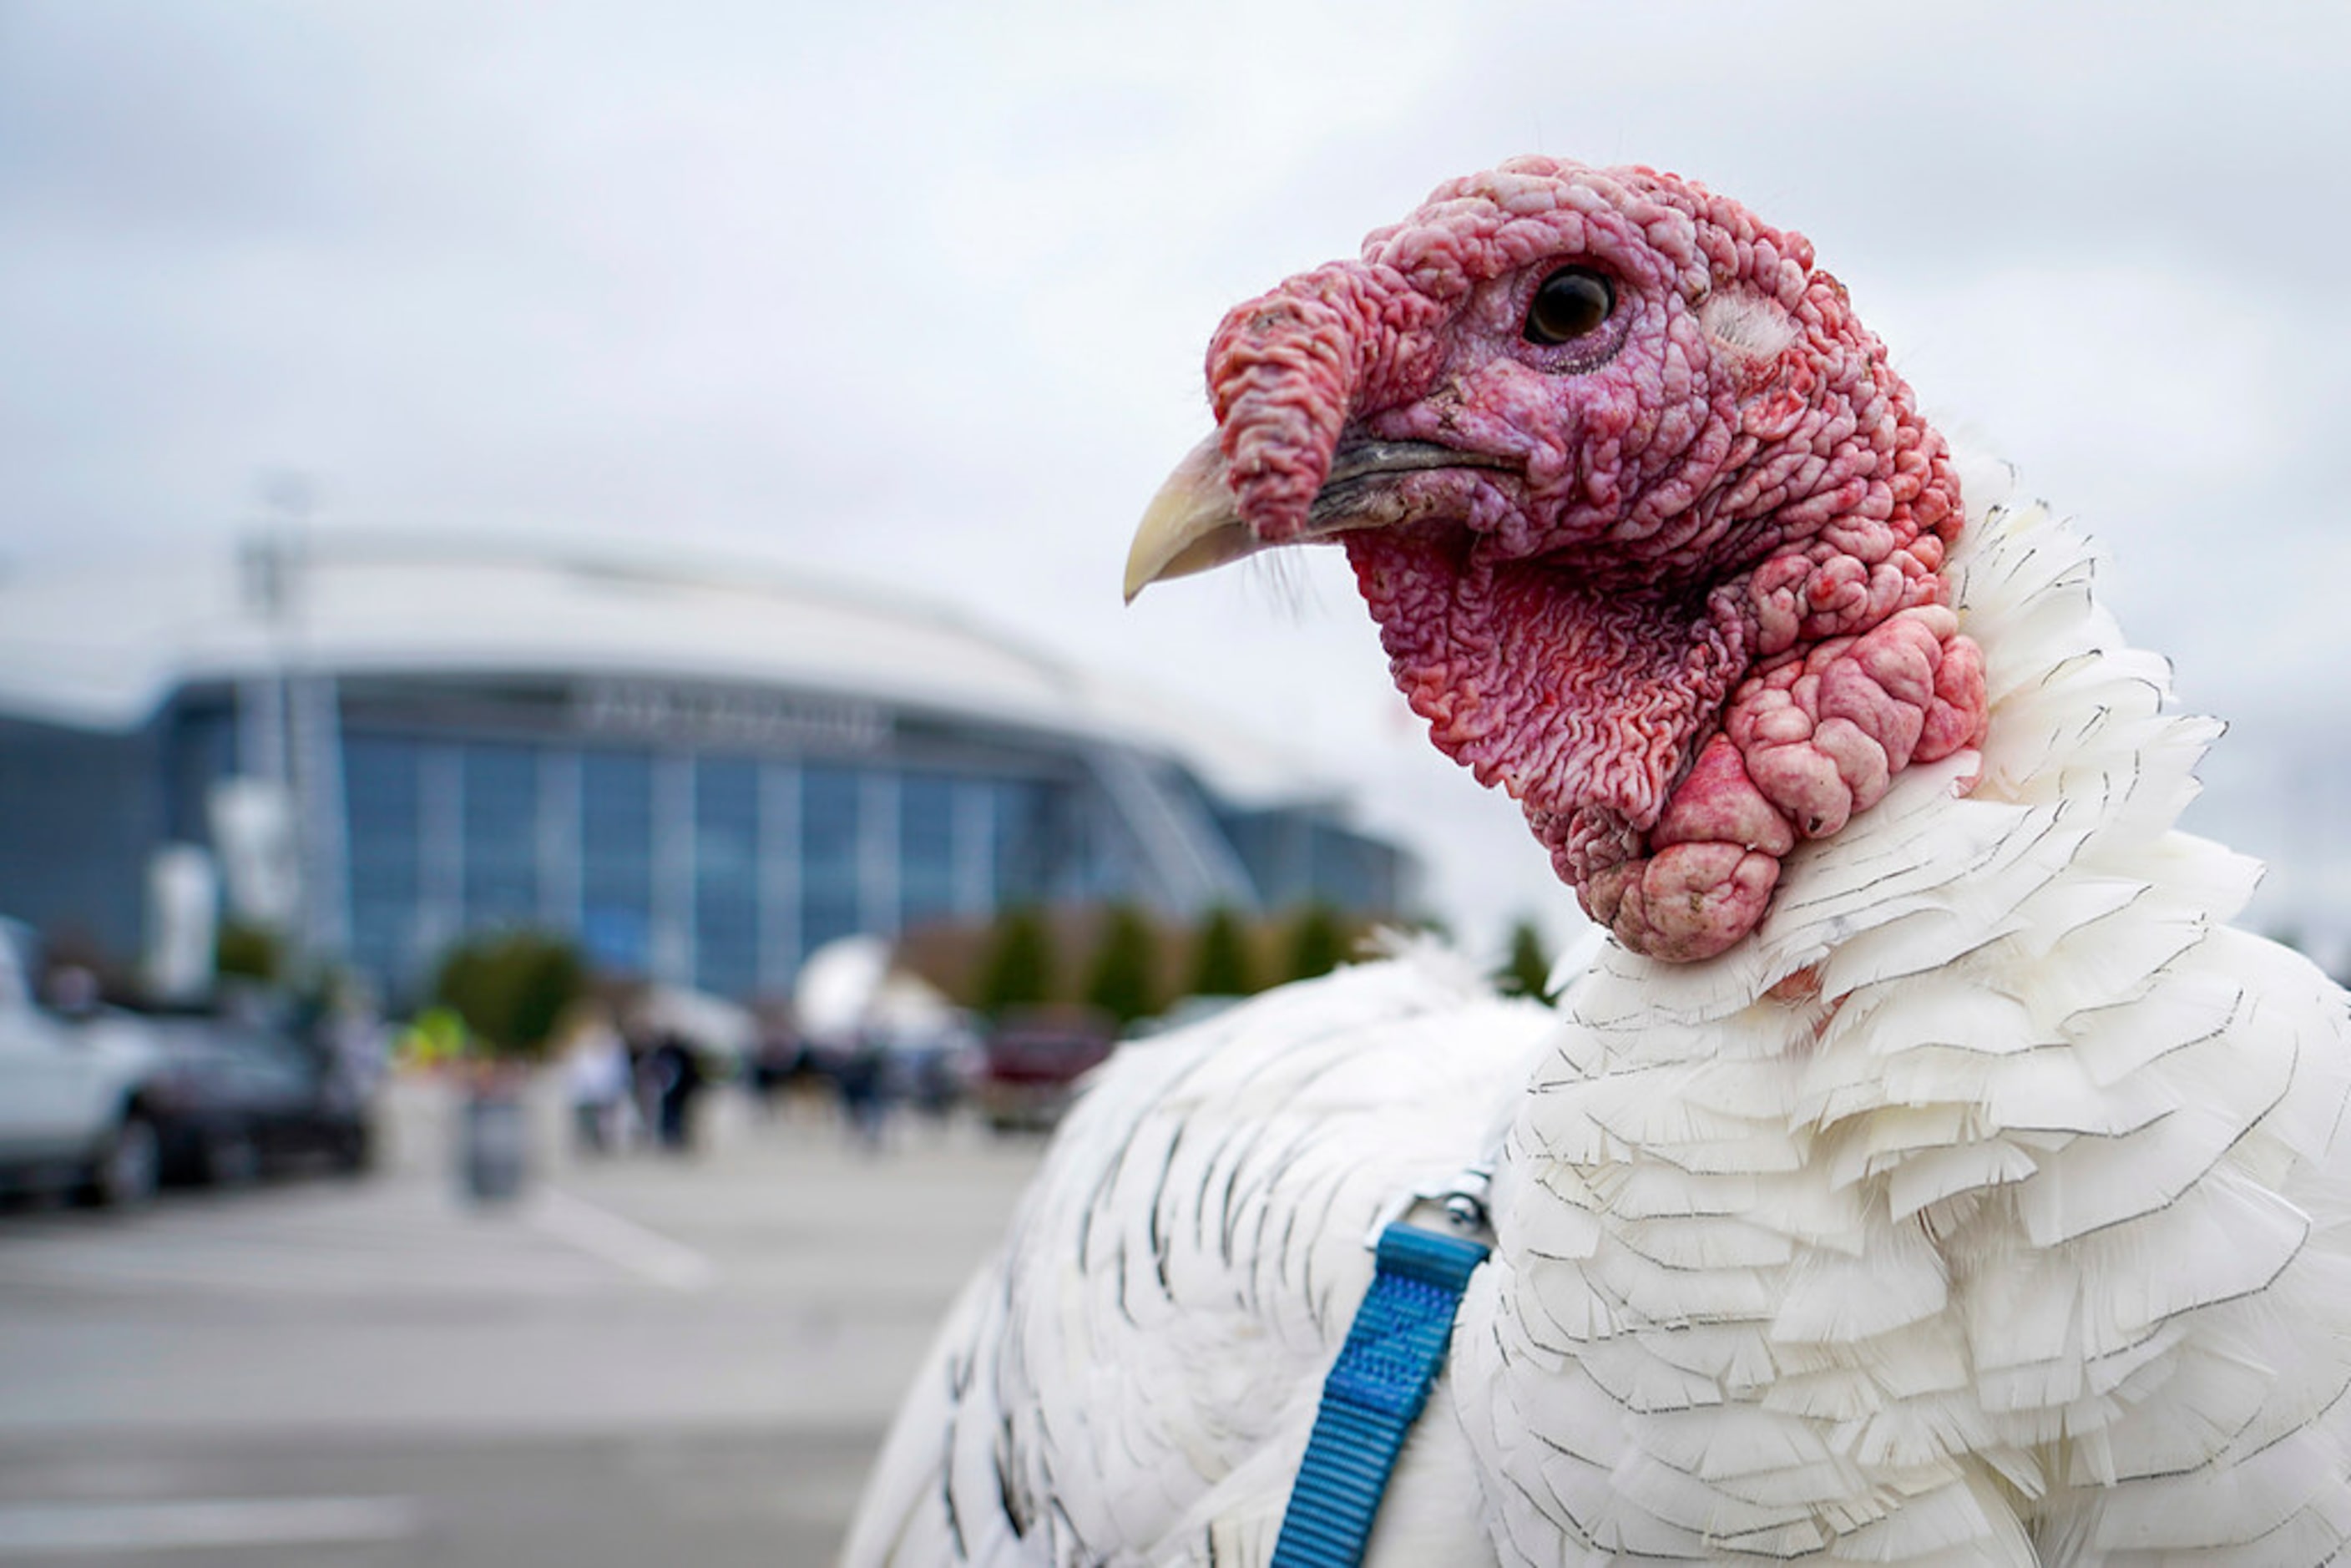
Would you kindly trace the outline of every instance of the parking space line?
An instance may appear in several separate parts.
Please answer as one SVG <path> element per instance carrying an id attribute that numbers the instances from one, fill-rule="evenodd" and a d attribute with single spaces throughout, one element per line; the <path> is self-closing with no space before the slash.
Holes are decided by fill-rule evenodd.
<path id="1" fill-rule="evenodd" d="M 556 1187 L 544 1187 L 527 1208 L 525 1218 L 536 1229 L 664 1288 L 685 1292 L 705 1291 L 717 1281 L 718 1270 L 709 1258 L 689 1247 Z"/>
<path id="2" fill-rule="evenodd" d="M 401 1497 L 325 1497 L 295 1499 L 211 1499 L 146 1502 L 0 1503 L 0 1556 L 166 1551 L 209 1548 L 400 1541 L 420 1532 L 423 1513 L 414 1499 Z"/>

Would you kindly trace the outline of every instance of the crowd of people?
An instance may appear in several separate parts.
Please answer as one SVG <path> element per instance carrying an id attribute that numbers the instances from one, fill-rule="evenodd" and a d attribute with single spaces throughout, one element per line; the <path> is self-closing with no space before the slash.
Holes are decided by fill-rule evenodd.
<path id="1" fill-rule="evenodd" d="M 831 1103 L 855 1142 L 869 1149 L 881 1148 L 893 1110 L 902 1104 L 925 1116 L 943 1117 L 961 1100 L 966 1069 L 954 1050 L 892 1051 L 871 1040 L 831 1050 L 783 1030 L 772 1030 L 745 1057 L 715 1063 L 701 1047 L 679 1030 L 619 1016 L 602 1002 L 586 1002 L 575 1009 L 555 1037 L 578 1151 L 593 1156 L 642 1146 L 677 1155 L 694 1150 L 698 1107 L 713 1084 L 739 1071 L 745 1086 L 765 1111 L 777 1112 L 788 1095 L 799 1094 Z"/>
<path id="2" fill-rule="evenodd" d="M 588 1003 L 579 1009 L 561 1035 L 559 1046 L 578 1149 L 596 1155 L 646 1143 L 665 1153 L 684 1154 L 693 1148 L 695 1107 L 709 1080 L 698 1050 L 675 1030 L 624 1030 L 601 1003 Z"/>

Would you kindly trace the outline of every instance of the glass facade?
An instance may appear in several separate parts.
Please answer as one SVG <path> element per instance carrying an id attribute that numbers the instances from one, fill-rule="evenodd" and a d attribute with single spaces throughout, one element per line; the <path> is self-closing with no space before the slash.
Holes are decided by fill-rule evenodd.
<path id="1" fill-rule="evenodd" d="M 698 987 L 721 995 L 746 996 L 758 989 L 763 934 L 760 914 L 760 786 L 758 763 L 745 758 L 704 758 L 694 766 L 694 977 Z"/>
<path id="2" fill-rule="evenodd" d="M 531 926 L 573 936 L 592 967 L 743 997 L 787 992 L 805 956 L 828 941 L 857 933 L 888 936 L 934 921 L 985 917 L 1001 904 L 1123 898 L 1151 902 L 1147 852 L 1077 751 L 1035 737 L 926 738 L 907 756 L 861 733 L 844 753 L 791 749 L 748 736 L 602 735 L 543 709 L 500 720 L 494 693 L 459 685 L 351 697 L 346 682 L 341 729 L 342 851 L 349 958 L 399 1003 L 415 996 L 450 944 L 472 934 Z M 1391 847 L 1345 832 L 1310 810 L 1224 815 L 1217 824 L 1272 906 L 1311 891 L 1352 908 L 1391 907 L 1399 859 Z M 150 745 L 122 750 L 126 768 L 159 779 L 154 830 L 189 842 L 207 840 L 204 803 L 214 782 L 238 768 L 232 699 L 207 692 L 183 700 Z M 135 913 L 120 923 L 136 942 Z"/>
<path id="3" fill-rule="evenodd" d="M 426 960 L 420 925 L 422 812 L 421 748 L 412 741 L 355 735 L 346 738 L 344 776 L 351 957 L 358 966 L 397 989 L 407 989 L 422 979 L 421 967 Z"/>
<path id="4" fill-rule="evenodd" d="M 900 780 L 898 791 L 898 891 L 900 925 L 909 925 L 957 913 L 956 781 L 941 775 L 910 774 Z"/>
<path id="5" fill-rule="evenodd" d="M 1048 785 L 1028 780 L 1008 780 L 996 784 L 991 790 L 995 832 L 993 872 L 998 898 L 1007 904 L 1044 902 L 1057 894 L 1053 871 L 1064 847 L 1060 841 L 1067 836 L 1067 825 L 1057 822 L 1053 799 L 1058 792 Z"/>
<path id="6" fill-rule="evenodd" d="M 1263 904 L 1276 910 L 1316 903 L 1350 910 L 1393 910 L 1401 903 L 1399 883 L 1405 872 L 1402 858 L 1393 845 L 1340 826 L 1311 809 L 1279 808 L 1251 811 L 1218 813 L 1218 825 L 1249 867 Z"/>
<path id="7" fill-rule="evenodd" d="M 810 766 L 801 771 L 799 806 L 800 940 L 805 952 L 861 930 L 860 864 L 862 792 L 859 770 L 833 766 Z"/>
<path id="8" fill-rule="evenodd" d="M 655 974 L 737 998 L 787 988 L 802 957 L 830 939 L 862 932 L 888 934 L 934 919 L 985 916 L 1002 897 L 1040 899 L 1070 893 L 1087 877 L 1053 863 L 1079 843 L 1053 815 L 1067 809 L 1067 789 L 1030 780 L 718 754 L 664 758 L 644 750 L 514 741 L 447 743 L 356 729 L 345 738 L 352 959 L 399 991 L 427 979 L 437 949 L 461 933 L 532 925 L 575 931 L 591 964 L 621 973 Z M 684 768 L 684 805 L 664 804 L 662 769 Z M 664 863 L 672 845 L 684 845 L 683 868 Z M 674 902 L 664 892 L 673 880 L 685 891 Z"/>
<path id="9" fill-rule="evenodd" d="M 462 894 L 464 925 L 469 929 L 525 927 L 539 916 L 538 821 L 540 808 L 538 756 L 532 749 L 517 745 L 469 744 L 461 749 Z"/>
<path id="10" fill-rule="evenodd" d="M 170 815 L 155 785 L 160 770 L 170 766 L 167 738 L 151 733 L 124 736 L 82 733 L 0 719 L 0 915 L 34 922 L 49 938 L 75 945 L 112 943 L 126 953 L 136 953 L 141 927 L 147 843 L 160 838 Z"/>
<path id="11" fill-rule="evenodd" d="M 643 750 L 585 751 L 580 759 L 580 936 L 590 962 L 597 967 L 626 973 L 644 973 L 652 952 L 653 916 L 653 768 L 652 756 Z"/>

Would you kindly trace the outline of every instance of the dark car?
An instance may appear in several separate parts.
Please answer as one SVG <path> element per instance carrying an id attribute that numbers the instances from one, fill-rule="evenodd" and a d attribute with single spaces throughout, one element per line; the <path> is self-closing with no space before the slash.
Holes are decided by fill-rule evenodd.
<path id="1" fill-rule="evenodd" d="M 238 1184 L 301 1161 L 322 1163 L 338 1171 L 355 1174 L 368 1168 L 373 1151 L 372 1118 L 366 1086 L 329 1046 L 298 1030 L 269 1020 L 188 1016 L 154 1020 L 166 1060 L 150 1095 L 157 1113 L 165 1179 L 179 1183 Z"/>

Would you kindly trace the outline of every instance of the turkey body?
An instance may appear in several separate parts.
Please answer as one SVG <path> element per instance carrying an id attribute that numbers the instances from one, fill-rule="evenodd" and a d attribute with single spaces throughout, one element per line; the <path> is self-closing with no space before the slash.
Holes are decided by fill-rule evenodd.
<path id="1" fill-rule="evenodd" d="M 1525 1081 L 1552 1019 L 1548 1009 L 1489 996 L 1468 968 L 1426 950 L 1272 992 L 1185 1033 L 1121 1048 L 1066 1121 L 1012 1225 L 1002 1259 L 981 1270 L 953 1312 L 884 1447 L 843 1562 L 852 1564 L 1259 1562 L 1268 1559 L 1327 1368 L 1373 1273 L 1364 1235 L 1395 1188 L 1452 1175 L 1490 1133 L 1507 1084 Z M 1478 1563 L 1479 1506 L 1458 1427 L 1424 1422 L 1382 1522 L 1413 1547 L 1400 1561 Z"/>
<path id="2" fill-rule="evenodd" d="M 2335 1561 L 2351 1533 L 2351 1268 L 2344 1236 L 2351 1047 L 2345 995 L 2295 954 L 2230 928 L 2258 869 L 2173 827 L 2216 726 L 2168 711 L 2166 666 L 2126 645 L 2093 595 L 2094 552 L 2043 511 L 1977 506 L 1948 565 L 1962 630 L 1986 651 L 1982 745 L 1907 770 L 1838 834 L 1794 847 L 1761 923 L 1719 957 L 1674 965 L 1607 946 L 1551 1010 L 1493 998 L 1441 956 L 1413 952 L 1263 998 L 1183 1035 L 1121 1051 L 1060 1134 L 1000 1255 L 966 1291 L 899 1416 L 848 1542 L 849 1565 L 1266 1563 L 1327 1372 L 1372 1273 L 1364 1232 L 1397 1196 L 1494 1153 L 1493 1255 L 1464 1297 L 1445 1375 L 1406 1450 L 1366 1559 L 1378 1563 L 1838 1563 L 2289 1565 Z"/>
<path id="3" fill-rule="evenodd" d="M 1330 541 L 1345 550 L 1400 690 L 1439 748 L 1509 795 L 1606 937 L 1551 1013 L 1499 1003 L 1423 953 L 1273 996 L 1187 1036 L 1115 1058 L 1048 1160 L 1000 1260 L 967 1292 L 894 1430 L 848 1547 L 851 1563 L 1265 1563 L 1329 1369 L 1370 1276 L 1364 1230 L 1404 1194 L 1474 1163 L 1491 1169 L 1491 1255 L 1464 1292 L 1443 1375 L 1381 1509 L 1367 1561 L 1399 1563 L 2306 1564 L 2341 1560 L 2351 1535 L 2351 1302 L 2345 1239 L 2351 1051 L 2345 995 L 2296 955 L 2231 929 L 2257 868 L 2175 828 L 2215 725 L 2168 711 L 2168 669 L 2128 646 L 2095 599 L 2089 547 L 2038 507 L 2009 509 L 1961 466 L 1807 240 L 1682 176 L 1532 156 L 1445 183 L 1405 220 L 1226 315 L 1205 367 L 1217 426 L 1145 510 L 1127 590 L 1261 549 Z"/>

